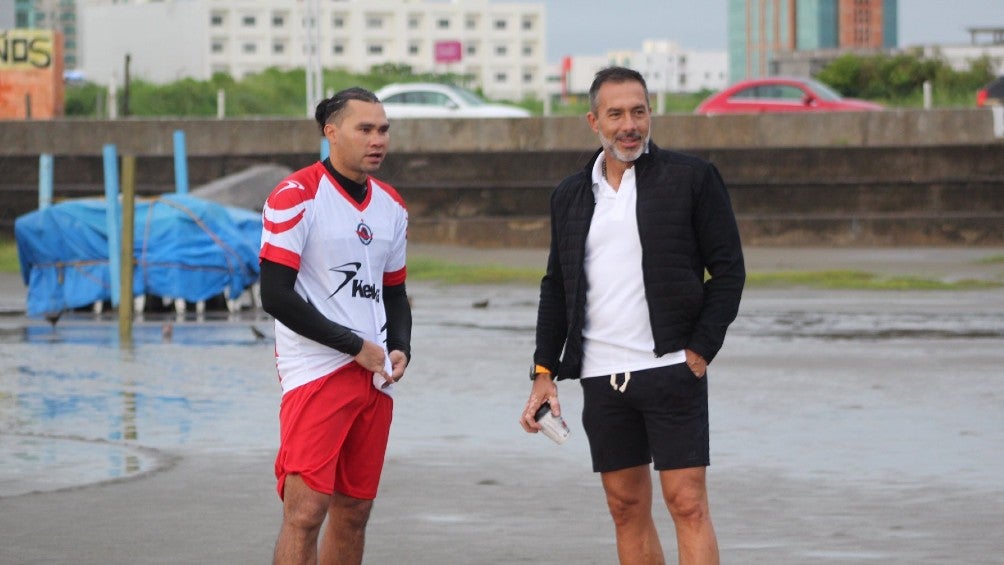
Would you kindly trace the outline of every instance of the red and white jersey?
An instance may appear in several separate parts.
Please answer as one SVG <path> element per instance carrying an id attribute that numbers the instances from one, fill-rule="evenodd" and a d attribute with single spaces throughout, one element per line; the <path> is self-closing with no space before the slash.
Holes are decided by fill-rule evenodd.
<path id="1" fill-rule="evenodd" d="M 317 162 L 290 175 L 271 192 L 264 207 L 260 258 L 299 270 L 294 290 L 329 319 L 350 329 L 364 339 L 386 346 L 386 316 L 382 299 L 383 287 L 403 284 L 406 276 L 406 238 L 408 215 L 402 198 L 392 187 L 369 177 L 365 200 L 361 204 L 352 199 L 327 171 L 323 163 Z M 328 374 L 352 361 L 353 357 L 299 335 L 276 320 L 276 363 L 283 393 Z"/>

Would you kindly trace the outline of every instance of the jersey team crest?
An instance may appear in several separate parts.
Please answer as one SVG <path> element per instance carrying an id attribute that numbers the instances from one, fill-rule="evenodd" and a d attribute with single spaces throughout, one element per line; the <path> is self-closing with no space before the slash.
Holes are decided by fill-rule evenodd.
<path id="1" fill-rule="evenodd" d="M 372 242 L 373 238 L 373 233 L 371 229 L 368 225 L 361 221 L 356 228 L 356 233 L 360 240 L 364 245 L 368 245 Z"/>

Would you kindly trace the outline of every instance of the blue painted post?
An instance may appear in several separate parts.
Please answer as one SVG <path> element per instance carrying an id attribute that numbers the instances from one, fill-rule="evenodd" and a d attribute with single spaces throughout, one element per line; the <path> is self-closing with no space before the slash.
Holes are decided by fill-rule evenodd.
<path id="1" fill-rule="evenodd" d="M 54 160 L 52 154 L 44 153 L 39 156 L 39 210 L 45 209 L 51 205 L 53 196 L 53 170 Z"/>
<path id="2" fill-rule="evenodd" d="M 183 130 L 176 130 L 173 135 L 174 145 L 174 162 L 176 182 L 176 192 L 179 194 L 187 194 L 189 189 L 188 175 L 187 170 L 187 161 L 185 139 L 185 134 Z"/>
<path id="3" fill-rule="evenodd" d="M 329 157 L 330 150 L 328 142 L 326 138 L 322 138 L 320 142 L 320 160 L 323 161 Z"/>
<path id="4" fill-rule="evenodd" d="M 109 277 L 111 289 L 111 304 L 117 308 L 119 302 L 120 286 L 120 238 L 119 178 L 118 173 L 117 150 L 115 144 L 105 144 L 103 150 L 103 155 L 106 207 L 106 223 L 108 235 Z"/>

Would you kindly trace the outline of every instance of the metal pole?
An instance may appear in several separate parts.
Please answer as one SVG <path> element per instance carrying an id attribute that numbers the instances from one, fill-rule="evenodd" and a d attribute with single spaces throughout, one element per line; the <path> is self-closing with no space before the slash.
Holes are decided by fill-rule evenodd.
<path id="1" fill-rule="evenodd" d="M 176 130 L 173 135 L 174 149 L 174 162 L 176 189 L 177 194 L 187 194 L 189 189 L 188 175 L 187 170 L 187 162 L 185 134 L 183 130 Z"/>
<path id="2" fill-rule="evenodd" d="M 111 289 L 110 298 L 113 306 L 117 306 L 120 293 L 118 274 L 120 269 L 119 242 L 120 225 L 119 204 L 119 185 L 117 155 L 117 150 L 115 144 L 106 144 L 103 149 L 103 155 L 106 207 L 106 220 L 108 243 L 109 267 L 109 280 Z"/>
<path id="3" fill-rule="evenodd" d="M 108 97 L 106 101 L 107 105 L 107 119 L 118 119 L 118 113 L 117 86 L 113 78 L 110 82 L 108 88 Z"/>
<path id="4" fill-rule="evenodd" d="M 127 53 L 125 56 L 124 69 L 123 107 L 122 112 L 122 116 L 129 116 L 131 113 L 130 103 L 131 93 L 130 85 L 131 81 L 130 72 L 131 55 Z"/>
<path id="5" fill-rule="evenodd" d="M 306 99 L 305 104 L 308 117 L 313 115 L 312 99 L 313 97 L 313 76 L 311 68 L 311 56 L 308 51 L 307 63 L 305 69 L 305 81 Z M 308 43 L 308 50 L 313 48 L 312 44 Z"/>
<path id="6" fill-rule="evenodd" d="M 39 209 L 45 209 L 51 205 L 53 196 L 53 176 L 54 160 L 52 154 L 44 153 L 39 156 Z"/>
<path id="7" fill-rule="evenodd" d="M 305 68 L 306 90 L 306 113 L 308 117 L 313 117 L 317 104 L 321 101 L 323 94 L 323 74 L 320 59 L 320 13 L 318 0 L 307 0 L 305 4 L 306 13 L 304 19 L 306 30 L 306 45 L 307 55 Z"/>
<path id="8" fill-rule="evenodd" d="M 222 120 L 225 116 L 225 90 L 221 88 L 217 92 L 217 118 Z"/>
<path id="9" fill-rule="evenodd" d="M 306 13 L 303 19 L 306 28 L 306 59 L 304 68 L 305 74 L 305 98 L 306 114 L 308 117 L 313 116 L 314 110 L 313 96 L 314 90 L 313 59 L 316 47 L 312 30 L 315 23 L 313 18 L 315 17 L 314 4 L 309 0 L 305 4 Z"/>
<path id="10" fill-rule="evenodd" d="M 120 345 L 131 345 L 132 337 L 133 309 L 134 288 L 133 290 L 134 253 L 135 179 L 135 156 L 125 155 L 122 159 L 122 233 L 120 278 L 119 317 L 119 335 Z"/>

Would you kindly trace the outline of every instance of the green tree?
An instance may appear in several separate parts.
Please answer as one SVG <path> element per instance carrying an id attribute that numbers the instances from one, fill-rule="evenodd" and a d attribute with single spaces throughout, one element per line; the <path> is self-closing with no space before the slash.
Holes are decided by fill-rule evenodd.
<path id="1" fill-rule="evenodd" d="M 895 55 L 858 56 L 850 54 L 839 57 L 824 68 L 816 77 L 846 96 L 870 99 L 896 106 L 920 106 L 923 102 L 923 84 L 930 81 L 934 95 L 934 105 L 939 106 L 971 106 L 977 89 L 992 78 L 992 66 L 986 57 L 972 62 L 968 70 L 956 71 L 941 57 L 927 58 L 913 52 Z"/>
<path id="2" fill-rule="evenodd" d="M 132 81 L 130 88 L 130 114 L 137 116 L 186 116 L 207 117 L 216 115 L 216 91 L 210 82 L 191 79 L 184 79 L 169 84 L 159 85 L 143 81 Z"/>
<path id="3" fill-rule="evenodd" d="M 301 68 L 288 70 L 270 68 L 261 72 L 247 75 L 240 80 L 235 80 L 227 74 L 218 73 L 208 81 L 185 79 L 172 83 L 157 85 L 136 80 L 131 83 L 130 109 L 134 116 L 214 116 L 216 112 L 217 90 L 224 90 L 226 101 L 226 115 L 231 117 L 250 116 L 303 116 L 306 96 L 305 70 Z M 326 91 L 332 92 L 352 86 L 360 86 L 374 91 L 392 82 L 438 82 L 465 86 L 473 83 L 473 76 L 454 73 L 414 73 L 409 65 L 384 64 L 373 67 L 369 73 L 353 73 L 338 69 L 325 69 L 322 74 Z M 87 84 L 67 88 L 67 115 L 82 116 L 102 116 L 101 108 L 94 101 L 96 92 L 104 92 L 100 85 Z M 532 101 L 518 102 L 527 107 L 532 107 Z"/>
<path id="4" fill-rule="evenodd" d="M 71 117 L 94 117 L 100 114 L 98 109 L 103 103 L 105 95 L 105 89 L 97 84 L 91 83 L 81 83 L 67 86 L 64 99 L 64 115 Z"/>

